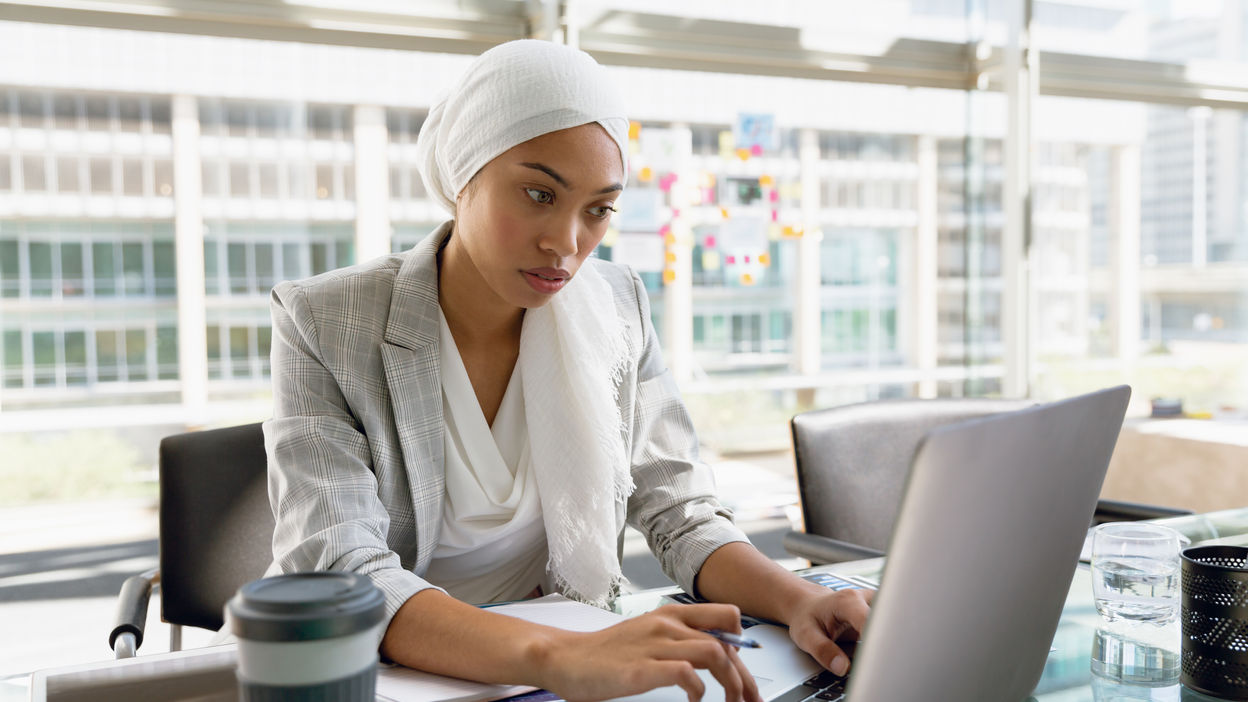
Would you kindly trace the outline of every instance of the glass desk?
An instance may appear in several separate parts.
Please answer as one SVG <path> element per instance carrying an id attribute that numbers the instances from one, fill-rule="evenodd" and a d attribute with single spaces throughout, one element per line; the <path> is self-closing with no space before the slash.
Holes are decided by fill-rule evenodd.
<path id="1" fill-rule="evenodd" d="M 1106 625 L 1093 605 L 1090 574 L 1085 564 L 1076 570 L 1042 679 L 1032 697 L 1035 702 L 1117 702 L 1125 700 L 1202 701 L 1213 699 L 1181 687 L 1178 681 L 1180 632 L 1178 621 L 1161 628 L 1150 625 Z M 118 662 L 109 661 L 44 672 L 30 693 L 35 702 L 74 700 L 151 700 L 155 702 L 193 699 L 198 702 L 234 700 L 234 646 L 223 646 L 167 654 L 156 654 Z M 1159 520 L 1186 535 L 1195 543 L 1248 544 L 1248 508 Z M 664 595 L 679 592 L 675 587 L 622 595 L 615 609 L 629 617 L 658 607 Z M 883 567 L 883 558 L 813 568 L 808 572 L 829 572 L 857 576 L 877 582 Z M 54 673 L 60 684 L 49 684 L 45 673 Z"/>

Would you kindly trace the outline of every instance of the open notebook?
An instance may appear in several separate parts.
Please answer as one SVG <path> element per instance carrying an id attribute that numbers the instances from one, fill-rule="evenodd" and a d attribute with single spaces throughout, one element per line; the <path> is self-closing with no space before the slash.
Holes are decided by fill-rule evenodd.
<path id="1" fill-rule="evenodd" d="M 528 686 L 483 684 L 424 672 L 400 666 L 382 666 L 379 672 L 376 691 L 378 699 L 393 702 L 473 702 L 502 699 L 534 690 Z M 568 599 L 562 595 L 554 594 L 537 599 L 494 606 L 488 609 L 493 612 L 519 618 L 528 621 L 574 631 L 584 632 L 601 630 L 623 620 L 621 615 Z"/>

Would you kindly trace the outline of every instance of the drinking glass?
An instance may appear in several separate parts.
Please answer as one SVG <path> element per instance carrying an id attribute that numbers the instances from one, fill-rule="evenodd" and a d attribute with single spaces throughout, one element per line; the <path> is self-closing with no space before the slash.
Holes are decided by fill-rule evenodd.
<path id="1" fill-rule="evenodd" d="M 1179 609 L 1180 552 L 1191 541 L 1175 530 L 1162 525 L 1136 522 L 1118 522 L 1099 525 L 1093 531 L 1091 566 L 1095 604 L 1099 613 L 1109 622 L 1124 620 L 1164 625 L 1176 620 Z"/>

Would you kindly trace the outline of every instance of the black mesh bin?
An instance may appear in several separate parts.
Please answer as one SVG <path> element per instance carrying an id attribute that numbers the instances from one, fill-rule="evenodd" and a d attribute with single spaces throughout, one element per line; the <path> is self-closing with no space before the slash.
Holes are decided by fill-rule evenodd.
<path id="1" fill-rule="evenodd" d="M 1185 549 L 1182 554 L 1182 629 L 1180 682 L 1189 688 L 1205 694 L 1225 699 L 1248 700 L 1248 548 L 1232 546 L 1202 546 Z"/>

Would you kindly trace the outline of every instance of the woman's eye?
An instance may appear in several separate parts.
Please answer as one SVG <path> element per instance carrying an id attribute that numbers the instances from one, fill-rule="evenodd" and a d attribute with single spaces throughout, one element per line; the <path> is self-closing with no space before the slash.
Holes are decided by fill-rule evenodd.
<path id="1" fill-rule="evenodd" d="M 605 219 L 609 217 L 611 213 L 616 212 L 615 208 L 609 205 L 592 207 L 589 211 L 593 216 Z"/>
<path id="2" fill-rule="evenodd" d="M 553 193 L 543 190 L 535 188 L 526 188 L 525 190 L 529 197 L 536 202 L 542 204 L 547 204 L 553 201 Z"/>

